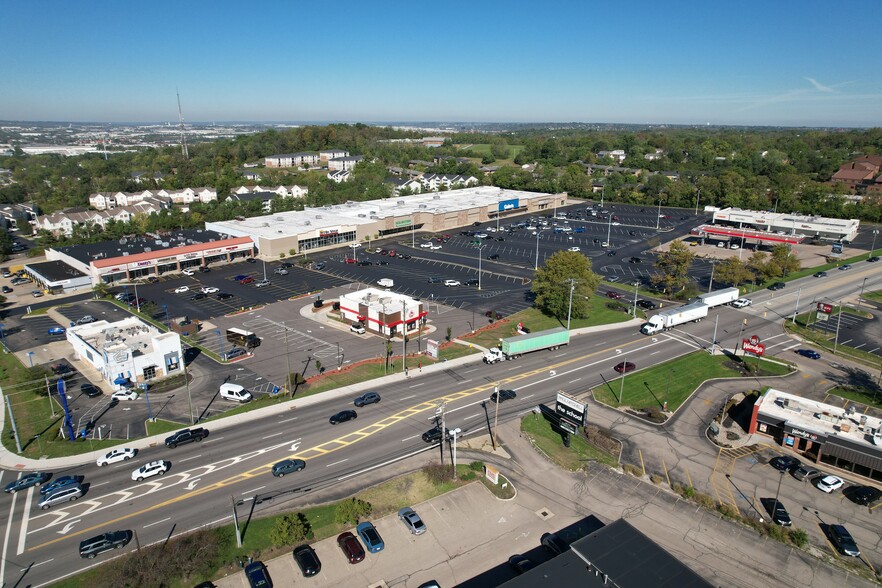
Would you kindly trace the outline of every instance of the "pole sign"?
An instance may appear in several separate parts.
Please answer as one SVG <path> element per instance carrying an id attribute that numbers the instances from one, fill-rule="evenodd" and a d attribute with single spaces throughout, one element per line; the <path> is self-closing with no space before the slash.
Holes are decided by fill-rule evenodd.
<path id="1" fill-rule="evenodd" d="M 765 345 L 761 343 L 759 337 L 754 335 L 749 338 L 751 339 L 744 339 L 742 343 L 742 349 L 746 352 L 752 353 L 758 356 L 764 355 Z"/>
<path id="2" fill-rule="evenodd" d="M 818 302 L 817 305 L 817 311 L 820 312 L 827 314 L 831 314 L 834 307 L 830 304 Z"/>
<path id="3" fill-rule="evenodd" d="M 586 422 L 587 409 L 585 404 L 578 401 L 562 392 L 558 392 L 555 412 L 561 419 L 561 428 L 564 428 L 564 421 L 567 421 L 571 426 L 578 427 L 584 426 Z M 569 431 L 575 434 L 576 431 Z"/>

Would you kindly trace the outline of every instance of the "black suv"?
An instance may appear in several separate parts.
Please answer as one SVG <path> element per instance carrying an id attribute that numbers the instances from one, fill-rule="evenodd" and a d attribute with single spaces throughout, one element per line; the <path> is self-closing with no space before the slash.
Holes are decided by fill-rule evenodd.
<path id="1" fill-rule="evenodd" d="M 776 282 L 768 287 L 769 290 L 773 290 L 774 291 L 784 289 L 786 285 L 784 282 Z"/>
<path id="2" fill-rule="evenodd" d="M 422 440 L 427 443 L 432 443 L 440 441 L 442 436 L 440 426 L 436 426 L 422 434 Z M 449 438 L 450 434 L 449 429 L 446 429 L 447 435 Z"/>
<path id="3" fill-rule="evenodd" d="M 656 308 L 656 304 L 653 302 L 648 300 L 640 299 L 642 300 L 638 300 L 637 305 L 641 308 L 648 310 L 651 310 Z"/>
<path id="4" fill-rule="evenodd" d="M 200 441 L 208 436 L 208 430 L 203 428 L 196 428 L 181 430 L 165 439 L 165 445 L 170 448 L 174 448 L 180 445 Z"/>
<path id="5" fill-rule="evenodd" d="M 476 279 L 468 279 L 470 280 L 466 280 L 463 284 L 466 286 L 478 286 L 480 282 Z"/>
<path id="6" fill-rule="evenodd" d="M 79 547 L 79 553 L 82 558 L 93 558 L 102 553 L 114 549 L 121 549 L 131 541 L 133 535 L 132 531 L 120 531 L 110 532 L 82 541 Z"/>

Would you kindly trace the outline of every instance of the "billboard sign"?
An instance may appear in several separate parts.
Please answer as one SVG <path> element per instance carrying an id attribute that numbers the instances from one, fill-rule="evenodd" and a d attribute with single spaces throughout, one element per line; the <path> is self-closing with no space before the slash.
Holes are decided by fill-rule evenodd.
<path id="1" fill-rule="evenodd" d="M 761 343 L 759 337 L 755 336 L 751 336 L 750 339 L 744 339 L 742 343 L 742 349 L 746 352 L 752 353 L 758 356 L 763 356 L 765 349 L 765 345 Z"/>
<path id="2" fill-rule="evenodd" d="M 558 392 L 555 410 L 556 414 L 560 417 L 562 422 L 565 420 L 571 424 L 577 426 L 584 426 L 586 422 L 587 409 L 585 404 L 578 401 L 562 392 Z"/>
<path id="3" fill-rule="evenodd" d="M 411 219 L 400 219 L 402 220 L 397 220 L 393 223 L 395 227 L 399 227 L 410 226 L 412 223 Z"/>
<path id="4" fill-rule="evenodd" d="M 519 199 L 509 199 L 511 200 L 500 201 L 498 205 L 498 211 L 500 212 L 504 211 L 517 209 L 519 206 Z"/>
<path id="5" fill-rule="evenodd" d="M 427 339 L 426 354 L 435 359 L 438 359 L 438 353 L 439 343 L 437 340 Z"/>
<path id="6" fill-rule="evenodd" d="M 831 314 L 834 307 L 830 304 L 818 302 L 817 305 L 817 311 L 820 312 L 827 314 Z"/>

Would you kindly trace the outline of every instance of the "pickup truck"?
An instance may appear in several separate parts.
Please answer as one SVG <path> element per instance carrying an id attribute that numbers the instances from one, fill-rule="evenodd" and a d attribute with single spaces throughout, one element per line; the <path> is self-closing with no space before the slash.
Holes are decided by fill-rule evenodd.
<path id="1" fill-rule="evenodd" d="M 165 445 L 170 448 L 174 448 L 180 445 L 200 441 L 208 436 L 208 430 L 200 427 L 201 428 L 186 429 L 179 431 L 165 439 Z"/>

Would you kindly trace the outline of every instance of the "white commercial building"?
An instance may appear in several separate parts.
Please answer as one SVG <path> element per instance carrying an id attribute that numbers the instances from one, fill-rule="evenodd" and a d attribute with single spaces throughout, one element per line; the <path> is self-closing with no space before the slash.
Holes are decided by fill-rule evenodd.
<path id="1" fill-rule="evenodd" d="M 405 295 L 374 288 L 367 288 L 358 291 L 341 295 L 339 301 L 341 314 L 344 319 L 352 323 L 361 322 L 371 333 L 393 336 L 400 334 L 404 327 L 407 333 L 415 332 L 421 323 L 424 324 L 428 313 L 420 301 Z"/>
<path id="2" fill-rule="evenodd" d="M 566 194 L 552 194 L 500 189 L 496 187 L 485 186 L 377 200 L 353 202 L 228 221 L 207 222 L 205 229 L 236 237 L 253 238 L 262 258 L 276 258 L 293 250 L 300 253 L 396 235 L 412 240 L 411 234 L 420 231 L 431 233 L 448 231 L 478 222 L 485 222 L 522 214 L 544 212 L 566 204 Z"/>
<path id="3" fill-rule="evenodd" d="M 817 237 L 822 239 L 845 240 L 853 240 L 857 234 L 860 227 L 860 221 L 856 219 L 840 219 L 803 215 L 792 213 L 779 213 L 764 211 L 743 210 L 739 208 L 726 208 L 714 212 L 713 219 L 713 224 L 722 224 L 733 227 L 753 229 L 770 233 L 785 235 L 803 235 L 808 238 Z"/>
<path id="4" fill-rule="evenodd" d="M 67 339 L 80 359 L 87 362 L 100 372 L 105 380 L 116 386 L 121 386 L 130 383 L 135 385 L 182 372 L 183 352 L 179 335 L 173 331 L 165 333 L 135 317 L 130 317 L 113 323 L 103 320 L 83 325 L 70 327 L 66 333 Z"/>

